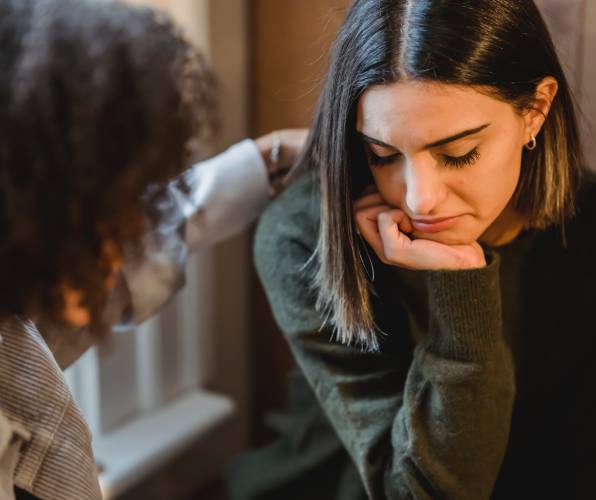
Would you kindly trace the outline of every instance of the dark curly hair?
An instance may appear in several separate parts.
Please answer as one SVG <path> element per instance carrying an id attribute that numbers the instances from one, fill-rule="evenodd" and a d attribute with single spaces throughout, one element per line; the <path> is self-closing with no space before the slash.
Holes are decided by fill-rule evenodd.
<path id="1" fill-rule="evenodd" d="M 146 8 L 128 6 L 120 3 L 85 0 L 0 0 L 0 191 L 0 319 L 18 315 L 59 319 L 64 307 L 63 284 L 80 291 L 93 321 L 97 322 L 106 299 L 106 281 L 111 272 L 111 262 L 103 252 L 108 240 L 120 255 L 125 247 L 141 249 L 140 241 L 150 225 L 159 223 L 160 213 L 154 209 L 167 183 L 180 173 L 213 130 L 215 103 L 214 78 L 203 61 L 166 16 Z"/>

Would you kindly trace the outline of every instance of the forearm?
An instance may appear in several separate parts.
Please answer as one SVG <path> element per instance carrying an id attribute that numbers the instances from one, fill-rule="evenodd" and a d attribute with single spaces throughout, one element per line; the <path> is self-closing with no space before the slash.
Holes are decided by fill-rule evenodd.
<path id="1" fill-rule="evenodd" d="M 386 490 L 401 499 L 405 491 L 417 491 L 422 498 L 435 498 L 434 491 L 449 498 L 466 499 L 482 499 L 490 496 L 506 450 L 515 390 L 513 359 L 502 332 L 498 263 L 493 260 L 487 268 L 469 271 L 428 273 L 429 307 L 431 312 L 429 333 L 425 341 L 416 351 L 404 392 L 404 405 L 393 426 L 392 439 L 395 444 L 392 470 L 386 477 Z"/>
<path id="2" fill-rule="evenodd" d="M 185 284 L 185 268 L 189 253 L 216 243 L 241 232 L 255 220 L 269 202 L 270 194 L 267 172 L 261 152 L 253 141 L 245 140 L 213 158 L 197 164 L 185 172 L 180 179 L 171 183 L 158 208 L 164 215 L 164 221 L 146 234 L 142 256 L 133 253 L 124 261 L 122 272 L 129 295 L 130 307 L 122 307 L 132 313 L 128 319 L 135 323 L 142 322 L 156 313 Z"/>
<path id="3" fill-rule="evenodd" d="M 386 499 L 414 498 L 433 499 L 437 498 L 481 500 L 490 498 L 507 446 L 514 392 L 511 358 L 502 345 L 494 345 L 492 354 L 482 362 L 458 361 L 437 355 L 424 348 L 417 351 L 405 386 L 403 407 L 397 413 L 391 432 L 393 449 L 390 453 L 391 458 L 384 480 Z"/>
<path id="4" fill-rule="evenodd" d="M 245 140 L 213 158 L 194 166 L 183 176 L 190 189 L 189 193 L 177 192 L 187 222 L 185 236 L 189 251 L 212 244 L 239 233 L 256 220 L 272 198 L 283 190 L 285 175 L 295 162 L 299 155 L 306 138 L 307 131 L 300 129 L 283 129 L 260 137 L 255 140 Z"/>
<path id="5" fill-rule="evenodd" d="M 239 233 L 255 221 L 270 201 L 270 188 L 267 169 L 262 153 L 254 141 L 245 140 L 213 158 L 195 165 L 185 173 L 183 178 L 189 188 L 187 193 L 173 187 L 180 204 L 185 221 L 185 230 L 184 235 L 189 252 L 213 244 Z"/>

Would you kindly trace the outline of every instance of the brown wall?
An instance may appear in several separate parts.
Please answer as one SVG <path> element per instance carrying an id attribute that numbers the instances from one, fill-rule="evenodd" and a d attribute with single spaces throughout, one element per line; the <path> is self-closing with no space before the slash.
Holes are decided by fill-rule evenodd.
<path id="1" fill-rule="evenodd" d="M 308 126 L 319 92 L 320 84 L 326 69 L 330 45 L 345 15 L 349 0 L 252 0 L 250 25 L 252 54 L 251 127 L 253 135 L 257 136 L 278 128 Z M 282 406 L 285 400 L 285 375 L 292 366 L 292 360 L 282 335 L 272 319 L 269 306 L 255 275 L 255 290 L 253 307 L 252 364 L 254 440 L 256 444 L 266 441 L 269 436 L 263 425 L 264 414 L 271 409 Z"/>
<path id="2" fill-rule="evenodd" d="M 259 134 L 280 127 L 307 126 L 313 107 L 318 97 L 319 85 L 327 66 L 329 47 L 345 14 L 348 0 L 252 0 L 251 5 L 252 16 L 253 82 L 252 96 L 253 108 L 252 123 L 254 133 Z"/>

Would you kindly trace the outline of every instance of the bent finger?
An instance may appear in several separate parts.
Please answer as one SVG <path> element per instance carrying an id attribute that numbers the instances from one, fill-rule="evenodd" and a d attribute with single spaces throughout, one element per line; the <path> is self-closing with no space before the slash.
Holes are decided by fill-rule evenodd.
<path id="1" fill-rule="evenodd" d="M 407 216 L 402 210 L 396 209 L 388 211 L 381 212 L 378 217 L 378 230 L 383 246 L 383 252 L 386 258 L 392 263 L 399 265 L 402 263 L 408 248 L 411 244 L 411 240 L 400 228 Z"/>
<path id="2" fill-rule="evenodd" d="M 378 226 L 377 219 L 378 213 L 387 210 L 387 207 L 374 207 L 364 211 L 357 212 L 356 217 L 356 222 L 359 233 L 369 245 L 370 245 L 381 260 L 385 262 L 385 256 L 383 250 L 383 246 Z"/>

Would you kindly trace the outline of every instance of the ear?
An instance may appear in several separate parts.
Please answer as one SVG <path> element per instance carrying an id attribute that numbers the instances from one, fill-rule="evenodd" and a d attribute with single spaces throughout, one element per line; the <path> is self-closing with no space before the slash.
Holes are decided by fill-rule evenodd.
<path id="1" fill-rule="evenodd" d="M 538 135 L 550 111 L 551 106 L 558 90 L 558 83 L 556 79 L 549 76 L 540 81 L 536 88 L 534 101 L 530 110 L 524 115 L 525 125 L 525 143 L 530 142 L 532 138 Z"/>

